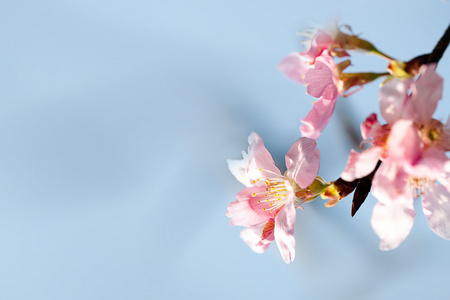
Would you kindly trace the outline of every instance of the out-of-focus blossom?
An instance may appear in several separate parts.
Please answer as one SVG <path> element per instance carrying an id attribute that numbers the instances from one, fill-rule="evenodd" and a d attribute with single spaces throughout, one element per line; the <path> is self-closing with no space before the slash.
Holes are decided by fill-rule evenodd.
<path id="1" fill-rule="evenodd" d="M 298 83 L 306 85 L 308 94 L 318 99 L 313 108 L 304 119 L 301 120 L 303 124 L 300 128 L 302 135 L 316 140 L 329 121 L 335 108 L 335 101 L 341 92 L 339 85 L 340 85 L 339 76 L 336 71 L 336 64 L 330 54 L 329 49 L 333 43 L 333 39 L 331 35 L 323 31 L 319 30 L 311 40 L 309 50 L 305 52 L 295 52 L 290 54 L 280 62 L 278 68 L 290 79 Z"/>
<path id="2" fill-rule="evenodd" d="M 359 153 L 352 150 L 345 169 L 341 176 L 342 180 L 351 181 L 366 176 L 373 171 L 379 160 L 383 162 L 373 178 L 373 195 L 380 201 L 375 205 L 371 221 L 372 227 L 381 240 L 380 248 L 384 250 L 395 249 L 407 237 L 413 225 L 415 214 L 412 201 L 422 195 L 422 206 L 430 228 L 439 236 L 450 240 L 450 175 L 446 167 L 450 163 L 445 153 L 450 150 L 450 141 L 449 122 L 445 125 L 438 120 L 432 119 L 432 115 L 442 94 L 442 78 L 435 73 L 435 65 L 425 65 L 420 68 L 418 79 L 393 79 L 381 88 L 379 97 L 381 113 L 388 124 L 381 125 L 374 114 L 368 117 L 361 127 L 362 137 L 374 146 Z"/>
<path id="3" fill-rule="evenodd" d="M 386 74 L 370 73 L 342 73 L 351 64 L 350 60 L 345 60 L 338 64 L 334 61 L 333 57 L 342 57 L 349 56 L 346 50 L 359 50 L 371 51 L 376 48 L 368 42 L 361 39 L 354 35 L 349 35 L 342 32 L 336 26 L 327 31 L 318 30 L 310 41 L 309 49 L 304 52 L 295 52 L 290 54 L 280 62 L 278 67 L 287 77 L 296 82 L 301 84 L 306 85 L 308 94 L 318 99 L 315 103 L 312 109 L 305 118 L 300 121 L 304 124 L 300 128 L 302 136 L 317 139 L 330 120 L 335 107 L 335 101 L 340 96 L 348 96 L 356 91 L 352 88 L 358 87 L 361 88 L 362 85 L 372 81 Z"/>
<path id="4" fill-rule="evenodd" d="M 271 155 L 265 147 L 261 138 L 253 131 L 248 138 L 249 143 L 248 154 L 243 152 L 243 160 L 228 160 L 228 165 L 233 175 L 247 187 L 237 194 L 236 201 L 229 204 L 227 214 L 231 219 L 229 224 L 248 227 L 241 232 L 241 237 L 253 251 L 260 253 L 264 252 L 271 242 L 275 240 L 283 258 L 286 263 L 293 261 L 295 256 L 295 240 L 293 235 L 296 215 L 296 208 L 301 208 L 301 204 L 312 200 L 318 196 L 320 192 L 314 192 L 310 186 L 315 182 L 319 167 L 320 153 L 314 140 L 306 138 L 301 138 L 292 145 L 285 158 L 287 170 L 284 176 L 275 165 Z"/>

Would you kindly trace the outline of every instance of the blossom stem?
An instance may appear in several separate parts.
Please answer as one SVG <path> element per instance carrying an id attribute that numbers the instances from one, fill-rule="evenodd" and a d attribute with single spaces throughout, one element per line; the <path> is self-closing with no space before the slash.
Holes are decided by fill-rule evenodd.
<path id="1" fill-rule="evenodd" d="M 375 48 L 373 48 L 375 49 L 369 52 L 370 53 L 376 55 L 380 57 L 389 61 L 395 60 L 395 59 L 391 57 L 386 54 L 382 53 L 382 52 Z"/>
<path id="2" fill-rule="evenodd" d="M 341 80 L 342 84 L 342 89 L 345 93 L 340 94 L 344 97 L 350 96 L 351 95 L 358 90 L 365 84 L 369 83 L 383 76 L 387 76 L 390 74 L 386 72 L 384 73 L 372 73 L 368 72 L 366 73 L 343 73 L 339 74 L 339 79 Z M 351 89 L 359 85 L 359 89 L 354 90 L 350 92 L 348 91 Z"/>
<path id="3" fill-rule="evenodd" d="M 380 57 L 389 61 L 394 60 L 396 60 L 395 59 L 380 51 L 371 43 L 366 40 L 360 38 L 355 35 L 350 35 L 344 34 L 346 42 L 350 48 L 349 49 L 366 51 L 370 54 L 376 55 Z"/>
<path id="4" fill-rule="evenodd" d="M 441 58 L 442 58 L 443 54 L 448 46 L 450 42 L 450 25 L 449 25 L 443 36 L 441 38 L 433 50 L 429 55 L 427 62 L 427 64 L 434 63 L 438 63 Z"/>
<path id="5" fill-rule="evenodd" d="M 349 78 L 354 77 L 358 77 L 362 78 L 366 80 L 370 80 L 371 81 L 383 76 L 387 76 L 391 74 L 388 72 L 379 73 L 371 72 L 360 72 L 358 73 L 343 73 L 340 75 L 341 79 Z"/>

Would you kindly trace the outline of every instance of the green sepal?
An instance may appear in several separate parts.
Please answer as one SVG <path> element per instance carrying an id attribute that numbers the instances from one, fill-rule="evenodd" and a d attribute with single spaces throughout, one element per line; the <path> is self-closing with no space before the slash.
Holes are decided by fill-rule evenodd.
<path id="1" fill-rule="evenodd" d="M 305 203 L 310 202 L 314 200 L 324 192 L 330 184 L 324 180 L 319 176 L 317 176 L 313 182 L 307 188 L 303 189 L 298 186 L 295 182 L 291 182 L 292 187 L 293 186 L 295 194 L 297 201 L 301 203 Z"/>

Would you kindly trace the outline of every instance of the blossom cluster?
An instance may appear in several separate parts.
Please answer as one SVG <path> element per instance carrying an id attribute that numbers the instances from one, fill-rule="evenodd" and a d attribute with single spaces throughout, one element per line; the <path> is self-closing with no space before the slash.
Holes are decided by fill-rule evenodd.
<path id="1" fill-rule="evenodd" d="M 306 51 L 291 53 L 279 63 L 279 69 L 290 79 L 305 86 L 307 94 L 317 99 L 312 108 L 301 121 L 300 131 L 301 137 L 293 143 L 285 157 L 287 171 L 282 175 L 259 135 L 253 132 L 248 137 L 249 147 L 242 160 L 227 160 L 231 172 L 245 187 L 228 206 L 227 215 L 231 219 L 229 224 L 247 227 L 241 233 L 241 237 L 254 252 L 263 253 L 274 240 L 285 262 L 293 262 L 295 255 L 294 229 L 297 209 L 320 197 L 327 200 L 326 207 L 333 207 L 353 191 L 352 216 L 356 213 L 370 192 L 378 201 L 374 207 L 371 220 L 372 228 L 380 239 L 380 250 L 391 250 L 399 246 L 409 234 L 415 218 L 414 200 L 421 198 L 423 211 L 432 231 L 442 238 L 450 239 L 450 161 L 446 153 L 450 148 L 450 118 L 444 123 L 432 117 L 442 97 L 443 79 L 436 73 L 437 63 L 430 59 L 431 54 L 419 56 L 408 62 L 396 60 L 378 50 L 374 45 L 352 33 L 349 26 L 346 34 L 337 25 L 331 29 L 317 30 L 310 40 Z M 337 100 L 355 93 L 365 85 L 381 77 L 384 78 L 378 97 L 380 113 L 385 122 L 379 122 L 377 114 L 371 113 L 361 125 L 362 142 L 360 151 L 351 150 L 346 166 L 338 180 L 328 182 L 318 176 L 320 155 L 316 142 L 332 117 Z M 351 64 L 351 51 L 358 51 L 379 56 L 389 62 L 385 73 L 345 73 L 345 69 Z"/>

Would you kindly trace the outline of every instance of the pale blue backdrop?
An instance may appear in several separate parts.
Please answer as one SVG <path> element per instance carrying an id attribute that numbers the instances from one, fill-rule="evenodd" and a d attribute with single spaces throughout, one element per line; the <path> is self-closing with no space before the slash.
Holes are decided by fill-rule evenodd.
<path id="1" fill-rule="evenodd" d="M 254 254 L 239 238 L 240 228 L 231 227 L 225 213 L 228 204 L 242 187 L 228 172 L 226 158 L 237 159 L 247 146 L 247 136 L 252 131 L 259 132 L 280 167 L 284 166 L 284 154 L 299 136 L 299 120 L 305 116 L 313 100 L 305 94 L 305 88 L 290 81 L 277 71 L 277 64 L 289 52 L 302 50 L 297 33 L 305 27 L 339 20 L 392 56 L 405 60 L 431 51 L 449 23 L 450 3 L 438 0 L 254 1 L 223 0 L 173 1 L 22 0 L 0 3 L 0 299 L 403 299 L 449 299 L 450 241 L 443 240 L 429 230 L 418 202 L 416 222 L 409 237 L 397 250 L 386 252 L 378 251 L 378 239 L 371 229 L 369 221 L 375 199 L 370 197 L 355 218 L 350 218 L 350 199 L 343 200 L 335 209 L 326 209 L 320 199 L 299 211 L 296 225 L 297 257 L 291 265 L 284 264 L 275 244 L 263 255 Z M 322 155 L 320 175 L 329 180 L 336 179 L 345 165 L 348 152 L 353 145 L 340 119 L 345 119 L 356 128 L 369 113 L 377 111 L 377 82 L 350 98 L 339 100 L 338 111 L 318 142 Z M 448 49 L 437 70 L 445 78 L 444 99 L 439 105 L 437 117 L 444 119 L 450 113 L 450 53 Z M 386 62 L 373 57 L 369 59 L 356 55 L 353 70 L 382 71 Z"/>

